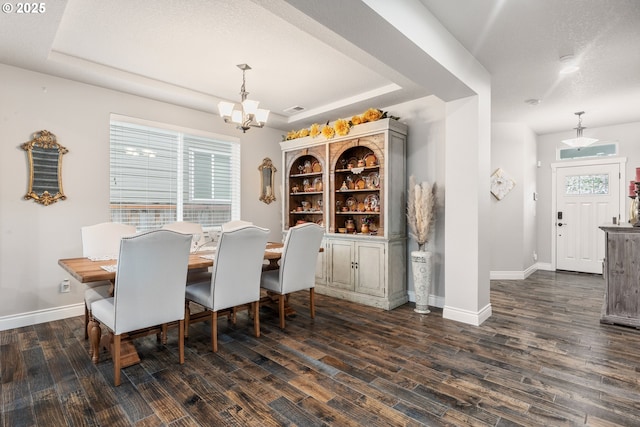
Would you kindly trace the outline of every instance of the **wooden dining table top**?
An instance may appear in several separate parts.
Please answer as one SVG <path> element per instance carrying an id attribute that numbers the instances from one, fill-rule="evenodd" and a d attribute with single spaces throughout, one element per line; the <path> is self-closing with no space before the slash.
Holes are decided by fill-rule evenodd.
<path id="1" fill-rule="evenodd" d="M 118 261 L 114 259 L 102 260 L 92 260 L 86 257 L 59 259 L 58 264 L 73 277 L 81 283 L 85 283 L 108 280 L 113 281 L 116 275 L 115 271 L 108 271 L 102 268 L 102 266 L 115 265 Z M 205 250 L 190 254 L 189 259 L 188 269 L 191 270 L 207 268 L 213 265 L 213 259 L 202 257 L 213 254 L 214 250 Z M 282 252 L 277 250 L 283 247 L 283 243 L 273 242 L 268 242 L 265 250 L 264 259 L 273 264 L 277 262 L 282 256 Z"/>

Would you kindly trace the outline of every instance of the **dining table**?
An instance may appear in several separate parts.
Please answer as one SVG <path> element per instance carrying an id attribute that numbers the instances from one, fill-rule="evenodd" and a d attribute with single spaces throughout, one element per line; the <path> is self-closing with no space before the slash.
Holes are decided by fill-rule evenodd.
<path id="1" fill-rule="evenodd" d="M 95 258 L 80 257 L 74 258 L 59 259 L 57 264 L 82 284 L 100 281 L 110 281 L 115 284 L 117 260 L 109 257 Z M 189 254 L 188 272 L 206 271 L 209 267 L 213 266 L 215 249 L 194 252 Z M 268 242 L 265 249 L 264 258 L 268 263 L 263 266 L 263 270 L 275 269 L 279 268 L 278 262 L 282 256 L 283 243 L 275 242 Z M 124 339 L 121 345 L 121 359 L 123 367 L 134 365 L 140 361 L 139 355 L 130 339 Z M 90 333 L 91 345 L 91 358 L 94 363 L 98 363 L 99 355 L 98 348 L 105 348 L 111 351 L 111 338 L 108 334 L 101 338 L 99 332 L 95 337 Z M 263 302 L 270 303 L 272 298 L 266 296 Z M 287 307 L 288 314 L 292 314 L 293 310 Z M 129 338 L 134 338 L 136 334 L 129 334 Z"/>

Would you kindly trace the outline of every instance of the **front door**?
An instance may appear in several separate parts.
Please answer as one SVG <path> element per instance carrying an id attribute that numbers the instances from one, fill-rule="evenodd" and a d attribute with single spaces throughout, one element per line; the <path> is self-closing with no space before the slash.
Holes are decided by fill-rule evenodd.
<path id="1" fill-rule="evenodd" d="M 598 227 L 603 224 L 610 224 L 615 216 L 617 221 L 620 217 L 620 164 L 603 164 L 586 166 L 562 167 L 557 168 L 555 225 L 556 231 L 556 269 L 602 274 L 602 262 L 605 252 L 605 235 Z"/>

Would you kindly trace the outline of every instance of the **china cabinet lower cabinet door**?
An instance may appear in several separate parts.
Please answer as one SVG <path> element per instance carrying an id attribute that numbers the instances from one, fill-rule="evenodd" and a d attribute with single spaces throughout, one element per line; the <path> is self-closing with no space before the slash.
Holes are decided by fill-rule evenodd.
<path id="1" fill-rule="evenodd" d="M 353 259 L 354 247 L 353 241 L 345 240 L 331 240 L 328 245 L 329 259 L 329 263 L 328 286 L 332 288 L 337 288 L 352 291 L 354 290 L 354 263 Z"/>
<path id="2" fill-rule="evenodd" d="M 363 242 L 355 242 L 354 249 L 355 291 L 359 293 L 381 297 L 385 297 L 385 286 L 384 255 L 385 243 Z"/>
<path id="3" fill-rule="evenodd" d="M 375 241 L 368 239 L 356 239 L 336 237 L 327 239 L 327 278 L 326 285 L 317 283 L 316 289 L 318 293 L 389 310 L 403 304 L 409 300 L 406 290 L 406 276 L 403 271 L 405 262 L 403 242 Z M 395 250 L 394 261 L 398 264 L 398 268 L 391 268 L 389 256 Z"/>

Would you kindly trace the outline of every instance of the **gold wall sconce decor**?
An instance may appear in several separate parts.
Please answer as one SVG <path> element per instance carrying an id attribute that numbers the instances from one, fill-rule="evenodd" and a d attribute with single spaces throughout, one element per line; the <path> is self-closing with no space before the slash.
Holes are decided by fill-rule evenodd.
<path id="1" fill-rule="evenodd" d="M 263 163 L 257 168 L 260 172 L 261 181 L 260 186 L 260 195 L 259 200 L 269 205 L 271 202 L 276 200 L 274 190 L 275 177 L 275 173 L 277 170 L 273 164 L 271 159 L 267 157 L 263 159 Z"/>

